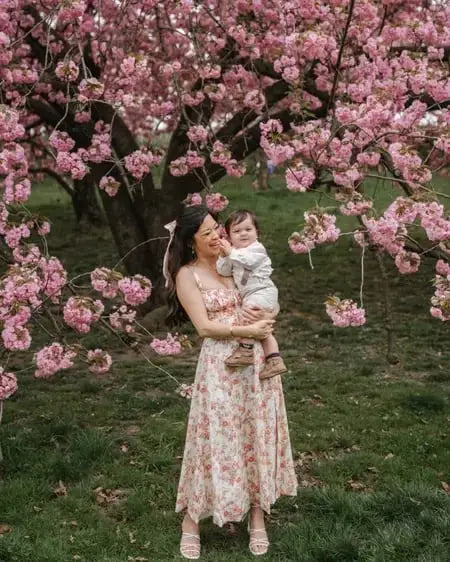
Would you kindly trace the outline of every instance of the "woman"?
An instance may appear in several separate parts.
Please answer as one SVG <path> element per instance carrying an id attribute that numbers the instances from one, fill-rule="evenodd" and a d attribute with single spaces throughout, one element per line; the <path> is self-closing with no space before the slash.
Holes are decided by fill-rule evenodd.
<path id="1" fill-rule="evenodd" d="M 269 544 L 264 524 L 264 511 L 269 513 L 271 504 L 281 495 L 295 495 L 297 486 L 293 464 L 280 376 L 260 381 L 259 374 L 264 362 L 261 344 L 255 344 L 255 364 L 244 369 L 229 369 L 224 361 L 238 345 L 237 338 L 265 339 L 272 331 L 274 321 L 259 312 L 246 311 L 245 321 L 252 320 L 250 324 L 239 321 L 240 299 L 232 279 L 217 274 L 216 263 L 220 250 L 219 225 L 203 206 L 185 207 L 176 222 L 172 223 L 171 238 L 166 256 L 164 269 L 169 291 L 170 320 L 181 320 L 186 312 L 200 336 L 204 338 L 198 362 L 193 392 L 176 507 L 177 512 L 186 510 L 183 522 L 180 552 L 185 558 L 196 559 L 200 556 L 199 520 L 212 515 L 215 524 L 220 526 L 231 521 L 241 521 L 249 511 L 248 525 L 250 537 L 249 548 L 253 555 L 261 555 L 267 552 Z"/>

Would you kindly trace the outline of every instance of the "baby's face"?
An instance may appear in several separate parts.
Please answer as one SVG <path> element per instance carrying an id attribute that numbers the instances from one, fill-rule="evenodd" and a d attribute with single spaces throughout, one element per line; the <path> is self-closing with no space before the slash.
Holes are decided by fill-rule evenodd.
<path id="1" fill-rule="evenodd" d="M 257 231 L 252 220 L 250 216 L 247 216 L 242 222 L 238 223 L 232 224 L 230 228 L 230 240 L 232 245 L 236 248 L 243 248 L 247 247 L 251 244 L 257 240 Z"/>

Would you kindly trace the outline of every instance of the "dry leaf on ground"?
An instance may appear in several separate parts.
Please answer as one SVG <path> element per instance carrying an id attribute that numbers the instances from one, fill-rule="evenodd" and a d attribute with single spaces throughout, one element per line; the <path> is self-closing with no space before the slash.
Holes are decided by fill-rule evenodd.
<path id="1" fill-rule="evenodd" d="M 53 489 L 53 493 L 57 496 L 62 497 L 60 496 L 64 497 L 68 495 L 67 489 L 63 482 L 60 480 L 59 479 L 58 485 Z"/>
<path id="2" fill-rule="evenodd" d="M 95 496 L 97 504 L 101 506 L 105 506 L 119 503 L 119 502 L 125 495 L 125 491 L 118 489 L 113 490 L 109 489 L 105 489 L 102 487 L 98 487 L 92 491 Z"/>
<path id="3" fill-rule="evenodd" d="M 349 490 L 363 492 L 369 493 L 373 493 L 374 491 L 373 487 L 368 486 L 363 482 L 358 480 L 352 479 L 350 479 L 347 483 L 347 489 Z"/>
<path id="4" fill-rule="evenodd" d="M 12 528 L 7 524 L 1 524 L 0 522 L 0 535 L 2 535 L 12 531 Z"/>

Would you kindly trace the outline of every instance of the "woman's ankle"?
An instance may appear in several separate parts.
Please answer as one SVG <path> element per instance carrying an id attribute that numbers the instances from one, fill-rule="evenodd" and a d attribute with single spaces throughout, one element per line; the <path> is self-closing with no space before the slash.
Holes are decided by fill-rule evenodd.
<path id="1" fill-rule="evenodd" d="M 199 534 L 199 524 L 194 521 L 188 514 L 186 514 L 182 522 L 182 531 L 194 534 Z"/>
<path id="2" fill-rule="evenodd" d="M 265 525 L 264 518 L 264 512 L 260 506 L 251 506 L 250 511 L 250 521 L 252 526 L 256 523 L 258 527 L 264 526 Z"/>

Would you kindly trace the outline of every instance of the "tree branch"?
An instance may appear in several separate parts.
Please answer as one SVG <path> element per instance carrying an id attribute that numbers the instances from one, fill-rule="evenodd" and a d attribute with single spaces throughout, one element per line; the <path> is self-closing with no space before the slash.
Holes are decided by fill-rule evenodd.
<path id="1" fill-rule="evenodd" d="M 36 168 L 29 168 L 29 171 L 34 174 L 42 173 L 50 176 L 57 181 L 66 192 L 73 198 L 75 191 L 68 181 L 55 171 L 53 169 L 46 167 L 38 167 Z"/>

